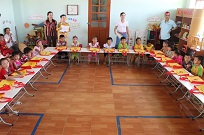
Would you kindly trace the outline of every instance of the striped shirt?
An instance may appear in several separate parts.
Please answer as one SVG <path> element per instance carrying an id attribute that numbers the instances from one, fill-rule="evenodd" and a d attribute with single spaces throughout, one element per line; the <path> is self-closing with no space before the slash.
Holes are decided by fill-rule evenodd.
<path id="1" fill-rule="evenodd" d="M 45 21 L 46 31 L 46 35 L 49 36 L 57 36 L 56 25 L 57 25 L 57 21 L 53 19 L 52 18 L 52 22 L 51 22 L 48 20 Z"/>

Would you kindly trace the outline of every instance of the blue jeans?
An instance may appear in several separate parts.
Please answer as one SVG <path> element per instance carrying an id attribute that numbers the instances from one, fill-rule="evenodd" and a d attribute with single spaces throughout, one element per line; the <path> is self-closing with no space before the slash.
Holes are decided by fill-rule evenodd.
<path id="1" fill-rule="evenodd" d="M 118 36 L 116 36 L 116 42 L 115 49 L 118 49 L 118 46 L 120 42 L 120 40 Z M 124 34 L 120 33 L 123 37 L 127 38 L 127 33 L 122 33 Z"/>

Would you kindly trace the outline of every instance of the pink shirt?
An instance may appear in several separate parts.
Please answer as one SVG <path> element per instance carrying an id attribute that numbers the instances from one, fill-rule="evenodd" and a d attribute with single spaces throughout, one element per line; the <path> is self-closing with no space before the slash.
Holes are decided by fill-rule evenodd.
<path id="1" fill-rule="evenodd" d="M 90 43 L 89 44 L 90 48 L 97 48 L 99 46 L 99 42 L 94 43 L 96 44 Z"/>
<path id="2" fill-rule="evenodd" d="M 182 65 L 182 56 L 180 54 L 177 58 L 175 57 L 171 58 L 174 60 L 179 64 Z"/>

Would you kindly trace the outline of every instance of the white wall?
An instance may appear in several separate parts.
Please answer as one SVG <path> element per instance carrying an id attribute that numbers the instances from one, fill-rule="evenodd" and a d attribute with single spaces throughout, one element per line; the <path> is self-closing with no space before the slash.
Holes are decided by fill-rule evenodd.
<path id="1" fill-rule="evenodd" d="M 15 24 L 13 10 L 13 5 L 12 0 L 0 0 L 0 15 L 1 13 L 0 22 L 0 33 L 4 34 L 4 33 L 3 29 L 7 27 L 10 27 L 14 37 L 15 37 Z M 2 22 L 7 20 L 11 22 L 11 24 L 8 22 L 6 22 L 3 24 L 4 23 Z"/>
<path id="2" fill-rule="evenodd" d="M 24 29 L 24 23 L 26 22 L 30 24 L 34 23 L 38 23 L 43 22 L 38 20 L 28 20 L 28 17 L 33 14 L 38 13 L 42 15 L 46 16 L 47 11 L 53 11 L 54 15 L 54 19 L 58 21 L 60 20 L 59 16 L 64 13 L 66 15 L 66 5 L 79 5 L 79 16 L 67 16 L 69 17 L 73 17 L 77 19 L 80 24 L 80 29 L 72 30 L 69 34 L 69 43 L 73 35 L 77 35 L 79 38 L 81 43 L 86 44 L 87 42 L 88 24 L 87 26 L 88 18 L 88 0 L 59 0 L 44 0 L 13 0 L 13 5 L 16 24 L 19 37 L 21 41 L 25 40 L 26 34 L 32 29 L 32 25 L 29 29 Z M 130 29 L 135 31 L 138 30 L 142 30 L 146 29 L 148 23 L 147 20 L 148 17 L 157 16 L 163 18 L 164 12 L 169 11 L 171 12 L 171 17 L 174 21 L 177 8 L 186 7 L 188 0 L 132 0 L 111 0 L 111 6 L 110 29 L 110 34 L 115 40 L 115 36 L 113 31 L 116 21 L 120 19 L 119 15 L 123 10 L 127 14 L 126 18 L 129 22 Z M 51 6 L 45 6 L 47 2 Z"/>

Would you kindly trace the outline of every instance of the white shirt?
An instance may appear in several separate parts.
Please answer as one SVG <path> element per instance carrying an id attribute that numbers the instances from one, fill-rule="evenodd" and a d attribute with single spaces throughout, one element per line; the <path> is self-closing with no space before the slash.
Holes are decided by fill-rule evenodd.
<path id="1" fill-rule="evenodd" d="M 109 46 L 107 43 L 103 45 L 103 47 L 108 49 L 115 48 L 115 44 L 113 44 L 113 43 Z"/>
<path id="2" fill-rule="evenodd" d="M 39 53 L 35 50 L 41 51 L 41 48 L 37 46 L 35 46 L 33 50 L 34 56 L 39 55 Z"/>
<path id="3" fill-rule="evenodd" d="M 71 43 L 71 46 L 78 47 L 79 46 L 79 42 L 75 43 L 77 44 Z"/>
<path id="4" fill-rule="evenodd" d="M 7 47 L 9 48 L 13 45 L 16 40 L 12 37 L 12 38 L 9 36 L 11 35 L 6 34 L 5 33 L 4 38 L 6 42 Z M 8 40 L 10 39 L 11 38 L 11 39 L 9 43 Z"/>
<path id="5" fill-rule="evenodd" d="M 165 20 L 162 20 L 160 25 L 161 31 L 160 32 L 161 38 L 162 40 L 166 40 L 170 38 L 170 33 L 169 32 L 171 29 L 176 27 L 177 26 L 174 21 L 169 19 L 168 23 L 167 21 L 166 23 Z"/>
<path id="6" fill-rule="evenodd" d="M 116 24 L 118 32 L 122 33 L 127 32 L 126 29 L 126 28 L 128 25 L 128 21 L 125 20 L 122 24 L 121 20 L 116 23 Z"/>

